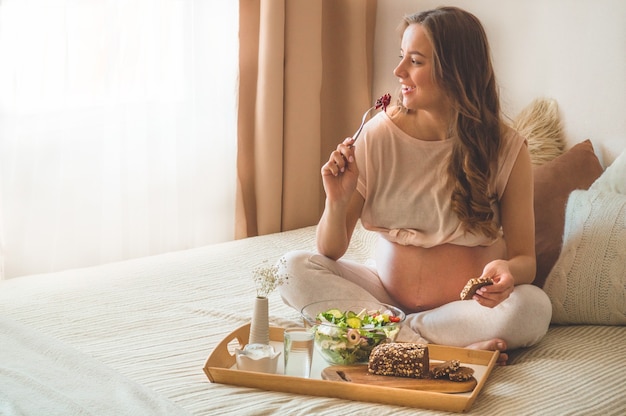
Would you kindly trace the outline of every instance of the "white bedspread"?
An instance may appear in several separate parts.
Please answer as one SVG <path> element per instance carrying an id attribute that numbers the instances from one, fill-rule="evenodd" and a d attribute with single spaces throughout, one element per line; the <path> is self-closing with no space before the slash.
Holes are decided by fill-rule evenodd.
<path id="1" fill-rule="evenodd" d="M 0 281 L 0 314 L 53 338 L 108 367 L 95 369 L 140 384 L 144 389 L 129 389 L 128 400 L 147 398 L 140 392 L 152 391 L 195 415 L 408 415 L 442 415 L 447 413 L 312 396 L 289 394 L 211 383 L 203 372 L 204 363 L 215 346 L 236 328 L 250 321 L 255 293 L 251 271 L 265 260 L 273 262 L 290 249 L 314 249 L 315 228 L 309 228 L 97 267 Z M 490 415 L 577 415 L 600 414 L 604 416 L 626 414 L 626 399 L 623 387 L 626 383 L 626 327 L 564 326 L 551 328 L 548 334 L 537 346 L 513 354 L 512 365 L 495 368 L 471 410 L 471 414 Z M 270 295 L 270 321 L 276 326 L 301 325 L 299 314 L 282 303 L 278 294 Z M 375 237 L 359 228 L 347 257 L 359 260 L 368 258 Z M 43 413 L 32 411 L 23 414 L 38 415 Z M 137 412 L 133 414 L 159 414 L 154 412 Z"/>
<path id="2" fill-rule="evenodd" d="M 108 367 L 64 344 L 27 327 L 0 316 L 0 337 L 2 344 L 0 363 L 0 415 L 7 416 L 32 415 L 130 415 L 186 415 L 188 412 L 147 388 L 127 379 Z"/>

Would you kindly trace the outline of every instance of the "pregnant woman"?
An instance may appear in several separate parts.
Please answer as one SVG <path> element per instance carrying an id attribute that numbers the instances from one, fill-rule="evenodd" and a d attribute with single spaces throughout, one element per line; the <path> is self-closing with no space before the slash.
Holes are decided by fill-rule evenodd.
<path id="1" fill-rule="evenodd" d="M 321 171 L 326 197 L 325 208 L 317 229 L 317 254 L 299 251 L 286 254 L 285 272 L 291 277 L 280 289 L 284 302 L 299 310 L 310 302 L 340 298 L 373 299 L 399 307 L 408 315 L 398 340 L 423 342 L 499 351 L 529 346 L 539 341 L 547 331 L 551 316 L 551 304 L 544 292 L 531 284 L 535 273 L 533 191 L 532 167 L 525 139 L 502 123 L 499 99 L 488 43 L 483 27 L 475 16 L 459 8 L 443 7 L 403 18 L 399 62 L 394 71 L 401 88 L 402 101 L 380 112 L 366 125 L 358 139 L 346 138 L 331 154 Z M 365 228 L 379 233 L 375 265 L 366 265 L 342 259 L 359 218 Z M 494 283 L 480 288 L 469 300 L 460 300 L 459 295 L 470 278 L 490 278 Z M 501 353 L 500 363 L 505 363 L 508 355 Z"/>

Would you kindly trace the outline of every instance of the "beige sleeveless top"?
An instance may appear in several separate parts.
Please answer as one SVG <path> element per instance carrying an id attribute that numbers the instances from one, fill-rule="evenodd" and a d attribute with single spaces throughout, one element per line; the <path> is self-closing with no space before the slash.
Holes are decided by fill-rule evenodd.
<path id="1" fill-rule="evenodd" d="M 385 112 L 379 112 L 365 127 L 355 146 L 356 160 L 360 172 L 356 190 L 366 199 L 360 218 L 365 229 L 379 232 L 387 240 L 404 245 L 431 247 L 447 243 L 468 246 L 487 246 L 497 241 L 482 235 L 465 232 L 459 219 L 451 208 L 451 189 L 447 184 L 446 168 L 455 138 L 442 141 L 424 141 L 413 138 L 397 127 Z M 504 193 L 511 171 L 521 148 L 526 143 L 525 139 L 510 128 L 503 137 L 494 186 L 498 201 Z M 495 206 L 495 219 L 499 223 L 499 208 Z"/>

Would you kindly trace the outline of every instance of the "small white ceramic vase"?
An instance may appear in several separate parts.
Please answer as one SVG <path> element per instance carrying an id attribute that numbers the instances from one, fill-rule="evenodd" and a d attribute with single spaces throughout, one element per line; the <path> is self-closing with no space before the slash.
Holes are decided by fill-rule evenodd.
<path id="1" fill-rule="evenodd" d="M 269 336 L 269 322 L 268 301 L 268 297 L 260 297 L 256 296 L 255 300 L 250 330 L 249 340 L 249 344 L 262 344 L 269 345 L 270 341 Z"/>

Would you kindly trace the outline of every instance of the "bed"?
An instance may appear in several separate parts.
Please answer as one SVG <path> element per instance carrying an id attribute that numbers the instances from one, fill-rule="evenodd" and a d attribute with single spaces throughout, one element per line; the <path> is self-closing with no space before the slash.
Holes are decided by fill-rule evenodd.
<path id="1" fill-rule="evenodd" d="M 250 321 L 255 293 L 251 270 L 294 249 L 314 250 L 315 226 L 291 231 L 88 268 L 14 278 L 0 282 L 0 336 L 2 340 L 0 367 L 0 415 L 69 414 L 247 415 L 286 414 L 433 415 L 447 412 L 306 395 L 277 392 L 210 382 L 202 368 L 215 346 L 236 328 Z M 626 413 L 626 327 L 619 320 L 624 318 L 624 276 L 626 224 L 626 175 L 626 156 L 622 155 L 587 190 L 567 191 L 568 205 L 565 215 L 563 246 L 543 288 L 550 290 L 558 320 L 535 347 L 511 352 L 510 365 L 495 367 L 469 412 L 482 415 L 524 414 L 619 415 Z M 559 295 L 559 273 L 574 281 L 580 264 L 581 240 L 602 245 L 603 253 L 595 253 L 600 270 L 584 266 L 584 280 L 593 280 L 596 273 L 599 287 L 584 286 L 584 298 L 602 302 L 607 296 L 603 281 L 617 294 L 618 313 L 605 317 L 571 314 L 571 295 Z M 298 313 L 283 304 L 276 291 L 269 296 L 270 324 L 280 327 L 303 325 Z M 590 208 L 581 224 L 572 209 L 581 206 L 571 195 L 607 206 L 606 194 L 621 200 L 613 221 L 601 207 L 598 221 Z M 347 256 L 360 261 L 369 259 L 376 236 L 359 226 Z M 572 149 L 543 166 L 563 169 L 563 158 L 571 157 Z M 598 243 L 595 229 L 603 223 L 601 235 L 612 234 L 611 241 Z M 563 170 L 549 172 L 562 178 Z M 536 181 L 547 174 L 539 172 Z"/>
<path id="2" fill-rule="evenodd" d="M 278 260 L 285 252 L 298 249 L 315 250 L 315 226 L 296 230 L 97 266 L 52 273 L 24 276 L 0 281 L 0 415 L 379 415 L 442 415 L 448 412 L 307 395 L 307 390 L 294 394 L 210 382 L 203 368 L 216 346 L 237 328 L 250 322 L 256 292 L 251 273 L 258 266 Z M 555 153 L 544 160 L 546 145 L 536 133 L 555 130 L 538 128 L 529 121 L 537 108 L 554 109 L 550 103 L 538 102 L 514 121 L 514 127 L 522 130 L 537 161 L 535 169 L 535 201 L 538 266 L 537 284 L 549 294 L 553 305 L 553 322 L 546 336 L 534 347 L 509 352 L 509 365 L 494 368 L 468 413 L 479 415 L 626 415 L 626 155 L 617 151 L 624 148 L 620 65 L 596 65 L 610 55 L 624 55 L 598 46 L 620 36 L 610 36 L 618 25 L 608 24 L 606 19 L 589 19 L 599 2 L 578 8 L 538 1 L 522 15 L 509 3 L 510 19 L 490 2 L 480 2 L 479 11 L 494 10 L 489 22 L 497 27 L 515 23 L 515 52 L 496 36 L 493 48 L 513 63 L 503 68 L 510 95 L 519 94 L 516 103 L 537 92 L 552 91 L 568 97 L 570 124 L 579 135 L 593 130 L 604 145 L 594 148 L 587 139 L 564 150 L 562 142 Z M 535 56 L 527 52 L 535 43 L 525 34 L 544 24 L 568 40 L 561 45 L 545 47 L 547 55 L 571 46 L 575 62 L 558 53 L 550 66 L 543 55 Z M 619 73 L 617 82 L 580 84 L 571 62 L 579 66 L 580 39 L 570 42 L 571 32 L 581 33 L 594 47 L 582 48 L 591 56 L 589 77 L 611 79 Z M 300 314 L 284 305 L 276 291 L 269 296 L 270 323 L 276 327 L 302 326 Z M 358 226 L 346 257 L 363 262 L 370 258 L 376 236 Z M 394 28 L 401 6 L 413 11 L 413 1 L 395 2 L 380 9 L 393 15 Z M 544 6 L 561 17 L 559 25 L 571 20 L 575 30 L 563 30 L 546 11 L 539 20 L 534 17 Z M 603 154 L 611 144 L 613 162 L 608 168 L 601 166 L 595 153 Z M 584 97 L 591 96 L 586 87 L 595 94 L 589 99 L 597 120 L 589 120 Z M 598 21 L 591 31 L 599 36 L 592 38 L 579 30 L 583 21 L 586 27 Z M 526 64 L 527 60 L 542 62 L 536 75 Z M 576 78 L 576 82 L 557 83 L 562 76 Z M 389 49 L 390 62 L 395 62 L 397 51 Z M 584 16 L 584 20 L 570 19 L 567 13 Z M 536 34 L 537 44 L 544 42 L 541 32 Z M 603 8 L 611 11 L 618 2 Z M 389 90 L 381 81 L 378 89 Z"/>

